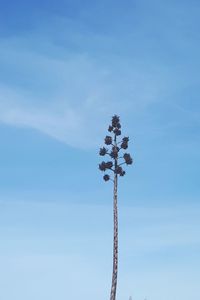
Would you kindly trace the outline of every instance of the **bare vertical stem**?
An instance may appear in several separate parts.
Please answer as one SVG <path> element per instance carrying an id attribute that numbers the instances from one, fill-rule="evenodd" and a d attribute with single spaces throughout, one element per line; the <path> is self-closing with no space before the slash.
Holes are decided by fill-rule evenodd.
<path id="1" fill-rule="evenodd" d="M 116 173 L 115 172 L 114 179 L 114 184 L 113 203 L 113 211 L 114 231 L 113 250 L 113 265 L 112 282 L 111 289 L 110 300 L 115 300 L 116 298 L 117 279 L 118 269 L 118 217 L 117 198 L 117 193 L 118 181 L 118 177 Z M 117 167 L 117 159 L 115 159 L 115 171 Z M 116 134 L 115 137 L 115 146 L 117 145 L 116 140 Z"/>

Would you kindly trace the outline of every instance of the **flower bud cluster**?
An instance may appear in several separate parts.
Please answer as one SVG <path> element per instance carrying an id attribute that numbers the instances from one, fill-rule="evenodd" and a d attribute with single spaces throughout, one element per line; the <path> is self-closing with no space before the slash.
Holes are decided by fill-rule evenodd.
<path id="1" fill-rule="evenodd" d="M 131 165 L 133 162 L 132 158 L 131 158 L 130 154 L 126 153 L 125 153 L 123 157 L 125 161 L 125 162 L 127 165 Z"/>
<path id="2" fill-rule="evenodd" d="M 112 125 L 109 126 L 108 129 L 109 132 L 112 132 L 117 136 L 121 135 L 121 131 L 120 129 L 121 127 L 120 120 L 119 116 L 115 115 L 112 117 Z"/>
<path id="3" fill-rule="evenodd" d="M 99 165 L 99 169 L 102 171 L 106 171 L 108 169 L 112 169 L 113 165 L 113 162 L 112 161 L 104 162 L 104 161 L 100 164 Z"/>
<path id="4" fill-rule="evenodd" d="M 114 135 L 114 137 L 107 135 L 104 140 L 106 146 L 112 146 L 111 150 L 108 149 L 104 147 L 100 148 L 99 153 L 100 156 L 103 156 L 107 155 L 114 161 L 107 161 L 109 162 L 102 161 L 99 165 L 99 169 L 104 172 L 108 170 L 112 171 L 115 175 L 124 176 L 125 172 L 121 166 L 122 164 L 131 165 L 133 161 L 129 153 L 124 153 L 122 157 L 119 156 L 120 149 L 121 150 L 126 150 L 128 147 L 129 137 L 126 137 L 122 138 L 121 142 L 117 142 L 117 137 L 122 134 L 121 133 L 121 127 L 120 120 L 119 116 L 115 115 L 112 117 L 112 121 L 108 128 L 108 131 Z M 104 181 L 108 181 L 111 179 L 109 175 L 105 174 L 103 177 Z M 118 163 L 118 160 L 122 158 L 124 160 L 122 163 Z"/>

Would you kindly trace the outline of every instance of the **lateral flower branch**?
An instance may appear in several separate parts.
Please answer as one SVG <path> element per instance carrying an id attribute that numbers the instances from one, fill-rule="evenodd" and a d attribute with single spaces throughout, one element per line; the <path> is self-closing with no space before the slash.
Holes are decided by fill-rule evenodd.
<path id="1" fill-rule="evenodd" d="M 110 180 L 114 182 L 113 201 L 114 227 L 113 255 L 113 264 L 112 283 L 111 287 L 110 300 L 115 300 L 116 298 L 117 279 L 118 269 L 118 211 L 117 204 L 118 176 L 123 177 L 126 173 L 122 166 L 123 165 L 130 165 L 134 162 L 130 154 L 124 151 L 128 149 L 129 137 L 120 138 L 121 134 L 121 130 L 120 117 L 115 114 L 112 118 L 111 125 L 109 125 L 108 130 L 111 134 L 106 136 L 104 140 L 105 145 L 99 151 L 99 156 L 108 156 L 110 160 L 106 161 L 102 161 L 99 165 L 99 170 L 107 173 L 102 177 L 106 182 Z"/>

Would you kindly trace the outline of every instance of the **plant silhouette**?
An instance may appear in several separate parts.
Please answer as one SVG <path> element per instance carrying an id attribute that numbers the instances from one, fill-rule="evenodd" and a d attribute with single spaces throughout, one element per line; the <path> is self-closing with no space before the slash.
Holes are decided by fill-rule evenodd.
<path id="1" fill-rule="evenodd" d="M 120 117 L 115 114 L 112 118 L 111 125 L 109 125 L 108 130 L 111 134 L 106 136 L 104 140 L 105 146 L 100 148 L 99 155 L 102 156 L 108 156 L 109 160 L 107 161 L 102 161 L 99 165 L 99 170 L 107 173 L 103 177 L 104 181 L 111 181 L 114 183 L 113 198 L 113 214 L 114 228 L 113 251 L 113 263 L 112 282 L 111 287 L 110 300 L 115 300 L 116 298 L 117 281 L 118 269 L 118 176 L 122 177 L 126 174 L 124 168 L 123 170 L 122 165 L 132 165 L 133 161 L 129 153 L 124 152 L 128 147 L 129 137 L 124 137 L 120 139 L 121 134 L 121 130 Z"/>

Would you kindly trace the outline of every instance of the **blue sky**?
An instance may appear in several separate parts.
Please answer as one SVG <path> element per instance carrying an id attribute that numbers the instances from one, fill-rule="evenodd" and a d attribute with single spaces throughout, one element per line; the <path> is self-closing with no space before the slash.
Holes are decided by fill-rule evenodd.
<path id="1" fill-rule="evenodd" d="M 23 1 L 10 2 L 1 0 L 0 17 L 0 132 L 2 139 L 0 150 L 0 266 L 0 299 L 4 300 L 105 299 L 109 297 L 112 266 L 112 184 L 102 182 L 101 174 L 97 169 L 99 161 L 98 149 L 102 144 L 112 114 L 120 114 L 123 134 L 130 137 L 130 151 L 134 159 L 134 165 L 127 170 L 127 176 L 120 181 L 119 192 L 119 222 L 120 257 L 118 291 L 118 300 L 127 299 L 132 295 L 133 300 L 170 300 L 184 300 L 198 297 L 200 291 L 198 279 L 200 275 L 199 200 L 200 120 L 200 75 L 200 42 L 199 25 L 200 5 L 198 1 L 155 1 L 103 1 Z"/>

